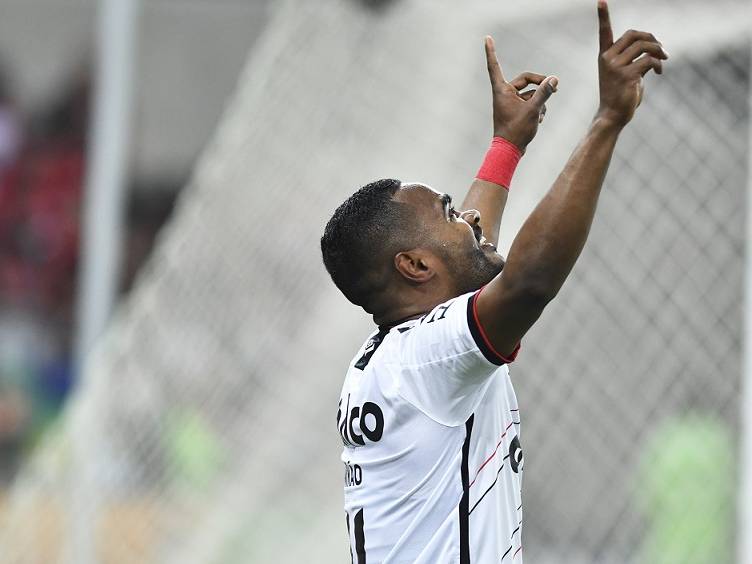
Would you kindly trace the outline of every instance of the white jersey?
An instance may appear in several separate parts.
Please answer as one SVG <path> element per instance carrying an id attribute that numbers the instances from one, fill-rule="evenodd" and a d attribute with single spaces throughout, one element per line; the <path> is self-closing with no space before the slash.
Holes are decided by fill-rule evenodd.
<path id="1" fill-rule="evenodd" d="M 475 308 L 477 293 L 469 293 L 441 304 L 423 318 L 411 320 L 373 334 L 355 356 L 345 377 L 336 420 L 344 445 L 342 460 L 345 466 L 345 510 L 353 564 L 399 563 L 450 564 L 521 563 L 521 492 L 522 460 L 518 407 L 506 364 L 515 358 L 505 359 L 494 351 L 477 319 Z"/>

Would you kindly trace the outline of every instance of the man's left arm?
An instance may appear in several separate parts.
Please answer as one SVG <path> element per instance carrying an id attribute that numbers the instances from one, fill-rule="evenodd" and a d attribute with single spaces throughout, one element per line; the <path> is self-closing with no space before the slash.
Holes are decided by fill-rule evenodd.
<path id="1" fill-rule="evenodd" d="M 494 41 L 490 36 L 485 39 L 485 48 L 488 71 L 492 88 L 493 106 L 494 138 L 499 137 L 511 144 L 503 149 L 512 152 L 516 149 L 521 156 L 532 138 L 518 138 L 509 133 L 515 130 L 508 125 L 509 116 L 510 98 L 516 98 L 523 103 L 535 96 L 536 90 L 524 90 L 532 85 L 539 86 L 548 78 L 543 75 L 531 72 L 523 73 L 508 83 L 504 82 L 499 63 L 495 51 Z M 462 204 L 462 210 L 475 209 L 481 213 L 481 225 L 485 238 L 494 245 L 498 244 L 501 221 L 507 200 L 509 187 L 487 179 L 475 178 Z M 542 123 L 546 108 L 544 103 L 540 108 L 538 123 Z"/>
<path id="2" fill-rule="evenodd" d="M 462 204 L 461 210 L 475 209 L 481 213 L 481 227 L 484 235 L 488 241 L 494 245 L 498 245 L 501 221 L 508 197 L 508 188 L 494 183 L 476 178 L 472 184 Z"/>

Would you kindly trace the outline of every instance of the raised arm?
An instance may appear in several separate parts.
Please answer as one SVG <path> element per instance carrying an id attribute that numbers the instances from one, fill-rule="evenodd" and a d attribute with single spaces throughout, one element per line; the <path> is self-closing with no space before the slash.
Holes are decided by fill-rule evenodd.
<path id="1" fill-rule="evenodd" d="M 600 46 L 599 65 L 600 106 L 588 131 L 550 190 L 528 218 L 513 242 L 505 269 L 480 292 L 476 304 L 478 317 L 491 343 L 501 355 L 508 355 L 513 351 L 522 337 L 538 318 L 549 301 L 555 297 L 573 267 L 585 244 L 593 218 L 601 188 L 620 132 L 629 123 L 642 99 L 644 75 L 652 68 L 658 74 L 662 74 L 662 61 L 669 57 L 654 36 L 644 32 L 629 31 L 614 43 L 606 0 L 599 0 Z"/>
<path id="2" fill-rule="evenodd" d="M 489 77 L 492 89 L 494 137 L 504 138 L 524 153 L 527 146 L 534 137 L 546 111 L 545 102 L 556 89 L 558 79 L 531 72 L 525 72 L 510 82 L 506 82 L 496 55 L 494 40 L 490 36 L 485 38 L 485 52 Z M 507 200 L 509 187 L 476 178 L 470 188 L 461 208 L 465 210 L 474 209 L 480 211 L 482 231 L 488 241 L 497 246 L 502 216 Z M 524 90 L 532 85 L 538 86 L 538 90 Z"/>

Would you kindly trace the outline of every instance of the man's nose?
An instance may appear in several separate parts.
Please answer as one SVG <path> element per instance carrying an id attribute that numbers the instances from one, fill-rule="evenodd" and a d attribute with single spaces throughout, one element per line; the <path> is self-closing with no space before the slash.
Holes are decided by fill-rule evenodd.
<path id="1" fill-rule="evenodd" d="M 480 223 L 481 219 L 481 215 L 479 211 L 474 209 L 464 211 L 461 215 L 462 219 L 471 225 L 476 225 Z"/>

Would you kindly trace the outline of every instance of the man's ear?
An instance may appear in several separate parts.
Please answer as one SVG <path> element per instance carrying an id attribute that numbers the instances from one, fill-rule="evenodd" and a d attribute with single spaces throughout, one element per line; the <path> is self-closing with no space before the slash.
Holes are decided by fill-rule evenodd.
<path id="1" fill-rule="evenodd" d="M 414 250 L 397 253 L 394 258 L 394 264 L 396 269 L 404 278 L 410 282 L 418 284 L 427 282 L 435 276 L 436 272 L 433 267 L 433 256 L 423 250 L 415 249 Z"/>

